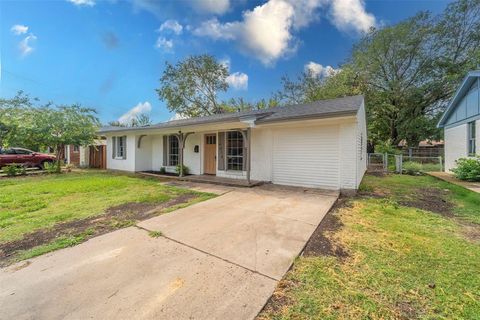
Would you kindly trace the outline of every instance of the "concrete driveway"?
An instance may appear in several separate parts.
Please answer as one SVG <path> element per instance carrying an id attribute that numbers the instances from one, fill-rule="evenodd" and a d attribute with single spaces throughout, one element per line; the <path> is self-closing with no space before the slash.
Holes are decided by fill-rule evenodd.
<path id="1" fill-rule="evenodd" d="M 135 226 L 97 237 L 75 247 L 65 249 L 5 268 L 0 270 L 0 319 L 83 319 L 87 318 L 108 319 L 253 319 L 271 295 L 277 284 L 337 198 L 337 194 L 273 186 L 269 185 L 250 189 L 234 189 L 216 198 L 142 222 Z M 150 236 L 148 231 L 161 231 L 163 236 L 156 238 Z"/>

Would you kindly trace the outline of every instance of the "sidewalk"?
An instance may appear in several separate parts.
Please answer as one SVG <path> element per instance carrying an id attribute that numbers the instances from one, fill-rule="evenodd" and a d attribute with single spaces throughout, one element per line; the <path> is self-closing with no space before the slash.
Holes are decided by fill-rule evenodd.
<path id="1" fill-rule="evenodd" d="M 461 186 L 475 192 L 480 193 L 480 182 L 473 182 L 463 181 L 458 179 L 452 174 L 444 172 L 429 172 L 428 174 L 432 176 L 451 183 Z"/>

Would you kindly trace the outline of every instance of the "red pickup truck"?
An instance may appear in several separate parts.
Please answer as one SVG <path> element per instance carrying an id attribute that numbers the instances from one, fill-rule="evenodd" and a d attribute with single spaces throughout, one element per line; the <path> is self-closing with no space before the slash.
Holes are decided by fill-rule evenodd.
<path id="1" fill-rule="evenodd" d="M 28 167 L 37 167 L 43 170 L 45 163 L 51 163 L 56 160 L 55 156 L 47 154 L 38 153 L 27 149 L 21 148 L 8 148 L 6 149 L 0 149 L 0 168 L 6 165 L 11 164 L 17 164 L 22 165 Z"/>

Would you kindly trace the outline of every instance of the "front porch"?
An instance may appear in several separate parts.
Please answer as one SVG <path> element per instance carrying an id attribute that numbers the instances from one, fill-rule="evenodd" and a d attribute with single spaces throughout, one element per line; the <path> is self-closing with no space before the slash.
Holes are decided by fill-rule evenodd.
<path id="1" fill-rule="evenodd" d="M 203 175 L 205 174 L 197 175 L 177 176 L 169 174 L 165 174 L 146 172 L 136 172 L 143 176 L 152 177 L 160 179 L 171 180 L 176 180 L 193 182 L 202 183 L 206 183 L 220 185 L 235 187 L 246 187 L 248 188 L 261 185 L 265 182 L 262 181 L 241 179 L 236 179 L 223 177 L 212 175 Z"/>

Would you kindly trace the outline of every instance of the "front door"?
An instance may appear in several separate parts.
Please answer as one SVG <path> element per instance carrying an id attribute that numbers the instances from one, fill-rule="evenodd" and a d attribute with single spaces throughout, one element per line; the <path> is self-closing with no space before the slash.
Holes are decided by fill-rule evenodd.
<path id="1" fill-rule="evenodd" d="M 204 159 L 204 173 L 207 174 L 212 174 L 212 175 L 216 174 L 216 134 L 207 134 L 206 136 L 205 134 Z"/>

